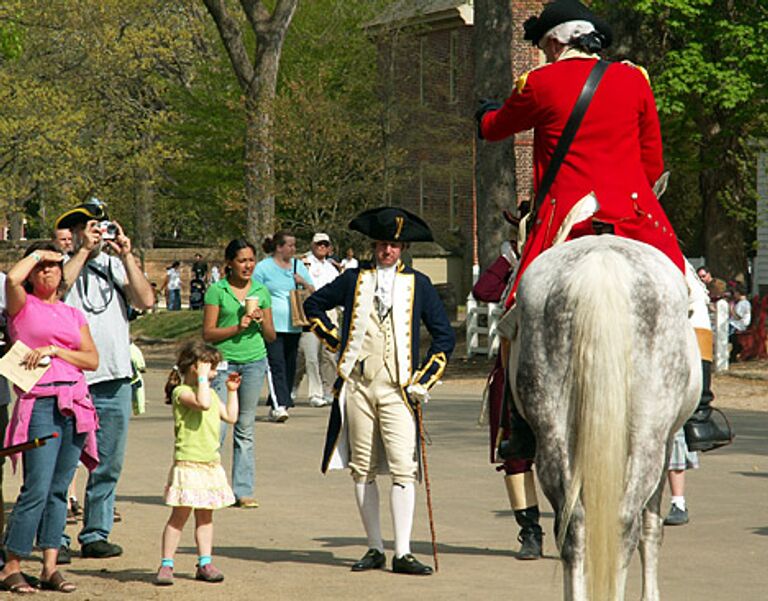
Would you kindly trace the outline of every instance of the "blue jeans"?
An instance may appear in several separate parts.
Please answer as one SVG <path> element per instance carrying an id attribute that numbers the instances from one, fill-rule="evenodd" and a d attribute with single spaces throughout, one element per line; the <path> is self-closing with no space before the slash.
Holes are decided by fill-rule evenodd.
<path id="1" fill-rule="evenodd" d="M 115 496 L 117 483 L 122 469 L 127 440 L 129 419 L 132 411 L 132 389 L 129 377 L 97 383 L 89 386 L 99 420 L 99 429 L 97 433 L 99 464 L 89 477 L 86 489 L 83 520 L 84 524 L 78 538 L 81 545 L 108 539 L 113 526 Z"/>
<path id="2" fill-rule="evenodd" d="M 237 421 L 234 425 L 233 436 L 232 485 L 234 494 L 237 499 L 252 497 L 254 492 L 254 474 L 255 470 L 254 449 L 254 424 L 257 406 L 267 369 L 267 358 L 247 363 L 228 362 L 228 368 L 226 372 L 219 372 L 213 382 L 213 387 L 223 403 L 226 403 L 227 393 L 225 382 L 229 373 L 236 372 L 241 375 L 241 384 L 238 391 L 239 403 L 239 412 Z M 222 421 L 221 436 L 221 443 L 223 447 L 227 429 L 226 424 Z"/>
<path id="3" fill-rule="evenodd" d="M 23 453 L 23 485 L 8 522 L 5 543 L 7 549 L 17 556 L 26 557 L 31 554 L 36 535 L 38 546 L 43 549 L 59 548 L 66 524 L 67 504 L 67 490 L 75 471 L 85 440 L 85 434 L 76 434 L 74 418 L 61 415 L 55 397 L 40 397 L 35 400 L 28 432 L 29 439 L 57 433 L 59 437 L 47 440 L 45 445 Z"/>
<path id="4" fill-rule="evenodd" d="M 168 307 L 167 307 L 169 311 L 177 311 L 181 309 L 181 289 L 169 289 L 168 292 Z"/>

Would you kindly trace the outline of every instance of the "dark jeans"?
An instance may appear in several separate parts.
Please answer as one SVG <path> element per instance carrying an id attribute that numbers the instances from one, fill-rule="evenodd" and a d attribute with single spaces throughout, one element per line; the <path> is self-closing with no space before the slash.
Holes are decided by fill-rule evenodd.
<path id="1" fill-rule="evenodd" d="M 270 394 L 269 401 L 272 407 L 281 406 L 287 408 L 294 406 L 291 396 L 296 370 L 296 361 L 300 337 L 301 333 L 288 333 L 278 332 L 276 340 L 267 344 L 268 359 L 271 376 L 272 390 L 276 399 Z"/>

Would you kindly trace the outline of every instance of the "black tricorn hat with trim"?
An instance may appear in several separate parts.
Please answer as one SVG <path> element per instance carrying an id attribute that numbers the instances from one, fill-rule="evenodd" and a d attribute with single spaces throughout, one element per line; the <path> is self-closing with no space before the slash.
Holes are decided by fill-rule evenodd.
<path id="1" fill-rule="evenodd" d="M 543 36 L 552 28 L 569 21 L 580 20 L 587 21 L 593 24 L 595 28 L 604 38 L 603 48 L 610 46 L 612 42 L 612 30 L 606 22 L 596 15 L 586 6 L 577 0 L 556 0 L 545 5 L 540 15 L 528 18 L 523 25 L 525 33 L 523 38 L 530 41 L 536 46 Z"/>
<path id="2" fill-rule="evenodd" d="M 67 211 L 58 217 L 55 223 L 55 229 L 69 229 L 80 223 L 85 223 L 90 220 L 109 220 L 105 203 L 94 197 L 84 203 L 82 203 Z"/>
<path id="3" fill-rule="evenodd" d="M 374 240 L 406 242 L 433 241 L 432 233 L 426 222 L 416 215 L 401 208 L 385 206 L 364 211 L 352 220 L 349 225 L 350 229 L 357 231 Z"/>

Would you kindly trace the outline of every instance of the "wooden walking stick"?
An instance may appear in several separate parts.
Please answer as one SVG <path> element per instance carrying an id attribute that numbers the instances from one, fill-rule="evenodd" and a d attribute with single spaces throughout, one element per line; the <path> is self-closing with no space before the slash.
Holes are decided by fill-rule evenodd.
<path id="1" fill-rule="evenodd" d="M 432 506 L 430 480 L 429 479 L 425 438 L 424 434 L 423 419 L 421 407 L 421 402 L 415 404 L 416 408 L 416 412 L 419 429 L 420 445 L 422 461 L 424 472 L 424 477 L 430 530 L 433 555 L 436 573 L 439 569 L 437 547 Z"/>

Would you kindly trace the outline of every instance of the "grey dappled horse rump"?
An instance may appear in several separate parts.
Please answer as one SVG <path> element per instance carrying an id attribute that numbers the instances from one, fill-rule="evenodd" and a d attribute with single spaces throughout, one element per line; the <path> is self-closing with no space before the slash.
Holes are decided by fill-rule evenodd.
<path id="1" fill-rule="evenodd" d="M 639 541 L 644 566 L 643 600 L 658 600 L 656 569 L 661 538 L 660 500 L 671 437 L 695 408 L 701 384 L 700 359 L 694 332 L 688 321 L 688 291 L 682 274 L 662 253 L 649 245 L 613 236 L 588 236 L 551 248 L 536 259 L 521 278 L 513 320 L 509 372 L 515 402 L 537 436 L 537 474 L 556 515 L 558 543 L 564 567 L 564 599 L 602 601 L 623 599 L 626 568 Z"/>

